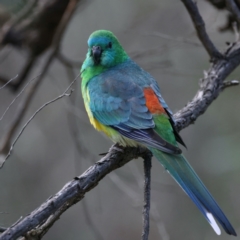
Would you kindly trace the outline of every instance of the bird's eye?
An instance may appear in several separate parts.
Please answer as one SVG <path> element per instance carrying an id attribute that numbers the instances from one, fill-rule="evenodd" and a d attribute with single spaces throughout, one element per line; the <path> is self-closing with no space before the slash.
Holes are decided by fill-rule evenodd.
<path id="1" fill-rule="evenodd" d="M 112 48 L 112 42 L 109 42 L 108 44 L 108 48 Z"/>

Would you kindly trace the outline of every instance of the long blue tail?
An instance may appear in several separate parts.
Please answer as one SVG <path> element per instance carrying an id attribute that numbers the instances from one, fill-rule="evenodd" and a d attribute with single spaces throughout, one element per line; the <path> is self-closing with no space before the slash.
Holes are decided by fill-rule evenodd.
<path id="1" fill-rule="evenodd" d="M 217 234 L 220 236 L 221 232 L 214 218 L 216 218 L 221 225 L 228 234 L 232 235 L 237 236 L 235 231 L 231 224 L 207 189 L 202 182 L 190 165 L 184 157 L 183 155 L 173 155 L 165 153 L 153 148 L 149 148 L 152 152 L 154 156 L 158 159 L 163 166 L 171 175 L 175 180 L 192 200 L 196 205 Z"/>

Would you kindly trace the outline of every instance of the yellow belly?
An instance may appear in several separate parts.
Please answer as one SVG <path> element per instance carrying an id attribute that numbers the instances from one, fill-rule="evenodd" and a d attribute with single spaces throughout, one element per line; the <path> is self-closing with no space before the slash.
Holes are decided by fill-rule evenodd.
<path id="1" fill-rule="evenodd" d="M 114 143 L 118 143 L 123 146 L 128 146 L 135 147 L 140 144 L 135 141 L 126 137 L 125 137 L 119 133 L 114 129 L 108 126 L 102 124 L 93 117 L 94 118 L 90 119 L 91 124 L 99 131 L 101 131 L 105 133 Z"/>
<path id="2" fill-rule="evenodd" d="M 135 147 L 140 144 L 133 140 L 123 136 L 115 130 L 109 126 L 104 125 L 101 123 L 96 119 L 94 117 L 89 106 L 90 98 L 88 91 L 85 89 L 83 92 L 84 103 L 87 113 L 89 117 L 90 122 L 94 127 L 96 129 L 105 133 L 114 143 L 118 143 L 123 146 L 128 146 Z"/>

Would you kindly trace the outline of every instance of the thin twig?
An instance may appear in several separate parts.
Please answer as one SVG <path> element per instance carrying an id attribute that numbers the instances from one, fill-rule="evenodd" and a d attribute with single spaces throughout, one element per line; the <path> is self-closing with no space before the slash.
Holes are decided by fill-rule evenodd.
<path id="1" fill-rule="evenodd" d="M 144 156 L 144 176 L 145 180 L 144 185 L 144 197 L 143 216 L 143 223 L 142 236 L 142 240 L 148 240 L 150 224 L 149 221 L 150 206 L 151 188 L 151 161 L 152 155 L 150 154 L 146 154 L 146 156 Z"/>
<path id="2" fill-rule="evenodd" d="M 38 76 L 30 80 L 19 93 L 10 104 L 4 112 L 0 120 L 1 121 L 9 109 L 12 105 L 19 97 L 33 80 L 37 79 L 37 80 L 30 88 L 27 94 L 27 96 L 24 100 L 20 105 L 17 113 L 7 132 L 3 138 L 3 142 L 0 151 L 1 156 L 0 157 L 0 167 L 2 162 L 5 162 L 4 158 L 5 154 L 9 151 L 10 147 L 11 144 L 10 144 L 14 134 L 17 129 L 29 106 L 34 95 L 42 79 L 40 75 L 38 75 Z"/>
<path id="3" fill-rule="evenodd" d="M 68 103 L 67 110 L 68 112 L 69 110 L 68 119 L 68 124 L 72 138 L 78 152 L 78 156 L 80 156 L 88 157 L 88 162 L 90 159 L 94 163 L 95 163 L 93 155 L 88 150 L 80 140 L 78 137 L 78 131 L 75 130 L 78 129 L 77 121 L 78 122 L 75 117 L 73 119 L 73 114 L 71 110 L 71 107 L 72 106 L 74 106 L 75 101 L 74 97 L 70 98 L 67 99 L 71 102 L 71 106 Z M 91 229 L 96 239 L 100 240 L 104 240 L 104 238 L 101 233 L 96 226 L 89 211 L 88 205 L 86 200 L 83 200 L 82 204 L 83 210 L 83 214 L 84 214 L 87 225 L 91 226 Z M 66 64 L 62 63 L 65 65 L 69 80 L 70 78 L 71 80 L 74 73 L 72 64 Z M 75 164 L 77 159 L 79 161 L 79 157 L 77 158 L 75 156 Z M 76 174 L 77 176 L 77 169 L 75 165 Z M 78 110 L 79 112 L 79 107 Z"/>
<path id="4" fill-rule="evenodd" d="M 4 85 L 0 87 L 0 91 L 1 90 L 13 81 L 17 78 L 18 78 L 18 75 L 16 75 L 16 76 L 7 81 Z M 4 79 L 4 81 L 5 81 L 5 80 Z"/>
<path id="5" fill-rule="evenodd" d="M 0 164 L 2 164 L 0 168 L 3 166 L 11 151 L 10 147 L 10 143 L 15 132 L 27 110 L 33 96 L 37 88 L 47 72 L 49 68 L 59 49 L 61 40 L 65 29 L 66 29 L 67 25 L 76 9 L 76 6 L 78 2 L 78 0 L 71 0 L 68 5 L 64 14 L 60 22 L 53 39 L 53 49 L 43 67 L 42 73 L 41 75 L 31 88 L 27 97 L 26 98 L 24 103 L 22 104 L 20 109 L 9 130 L 4 138 L 4 142 L 1 148 L 0 153 L 4 155 L 8 153 L 6 158 L 3 156 L 0 157 Z"/>
<path id="6" fill-rule="evenodd" d="M 234 86 L 239 85 L 239 81 L 237 80 L 233 80 L 229 81 L 224 81 L 223 84 L 222 89 L 226 89 L 225 88 Z"/>
<path id="7" fill-rule="evenodd" d="M 80 176 L 68 183 L 55 195 L 51 197 L 37 209 L 30 214 L 19 222 L 6 230 L 1 236 L 0 234 L 0 240 L 13 240 L 18 238 L 18 237 L 26 235 L 27 232 L 33 229 L 45 221 L 60 208 L 64 206 L 64 211 L 76 203 L 83 199 L 85 193 L 89 191 L 97 185 L 99 181 L 109 173 L 114 170 L 124 165 L 132 159 L 145 154 L 147 149 L 126 147 L 124 149 L 118 145 L 114 145 L 110 150 L 108 154 L 98 162 L 87 170 Z"/>
<path id="8" fill-rule="evenodd" d="M 14 103 L 22 94 L 31 82 L 38 78 L 40 75 L 37 76 L 33 78 L 29 81 L 27 83 L 23 88 L 12 101 L 8 106 L 2 115 L 0 119 L 0 121 L 2 120 L 5 115 Z"/>
<path id="9" fill-rule="evenodd" d="M 132 159 L 144 155 L 136 148 L 121 148 L 117 145 L 117 150 L 115 147 L 111 148 L 108 154 L 78 178 L 77 178 L 69 183 L 59 192 L 54 196 L 49 199 L 37 209 L 19 222 L 9 228 L 0 236 L 0 240 L 11 240 L 24 235 L 29 231 L 35 228 L 48 219 L 48 217 L 55 213 L 62 205 L 69 207 L 82 199 L 85 193 L 95 187 L 104 176 L 115 169 L 120 167 Z M 210 68 L 200 85 L 200 89 L 197 93 L 196 97 L 184 108 L 174 115 L 177 116 L 177 123 L 179 123 L 179 130 L 187 126 L 195 121 L 197 117 L 205 111 L 211 103 L 217 97 L 221 90 L 223 84 L 223 80 L 240 64 L 240 48 L 237 44 L 225 53 L 227 57 L 226 59 L 217 59 L 215 63 Z"/>
<path id="10" fill-rule="evenodd" d="M 207 33 L 205 28 L 205 24 L 198 10 L 196 3 L 191 0 L 181 0 L 185 6 L 188 11 L 188 12 L 191 17 L 193 22 L 199 38 L 206 50 L 211 58 L 212 59 L 222 59 L 223 57 L 223 56 L 217 49 L 209 37 Z"/>
<path id="11" fill-rule="evenodd" d="M 40 107 L 28 120 L 23 126 L 13 142 L 10 147 L 10 149 L 8 153 L 3 161 L 0 166 L 0 168 L 2 168 L 5 162 L 11 154 L 11 153 L 13 150 L 13 148 L 20 137 L 25 129 L 28 125 L 41 110 L 50 104 L 66 96 L 70 96 L 73 90 L 71 89 L 70 89 L 75 82 L 78 78 L 80 74 L 78 74 L 78 75 L 71 83 L 62 94 L 55 98 L 47 102 Z"/>
<path id="12" fill-rule="evenodd" d="M 37 89 L 42 79 L 42 74 L 34 83 L 30 88 L 28 92 L 27 96 L 24 100 L 20 105 L 18 109 L 18 111 L 6 134 L 3 138 L 3 143 L 0 150 L 0 154 L 4 155 L 9 151 L 10 145 L 12 138 L 14 135 L 26 112 Z M 1 166 L 1 161 L 4 161 L 1 159 L 2 155 L 0 158 L 0 164 Z"/>
<path id="13" fill-rule="evenodd" d="M 7 79 L 10 79 L 4 76 L 0 75 L 0 83 L 5 85 L 9 80 Z M 10 84 L 11 84 L 11 83 L 10 82 Z"/>

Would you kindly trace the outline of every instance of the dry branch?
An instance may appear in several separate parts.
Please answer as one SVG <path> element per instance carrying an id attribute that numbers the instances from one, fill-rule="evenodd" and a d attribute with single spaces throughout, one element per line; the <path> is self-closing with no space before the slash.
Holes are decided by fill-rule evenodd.
<path id="1" fill-rule="evenodd" d="M 73 180 L 65 185 L 58 193 L 51 197 L 37 209 L 30 214 L 25 218 L 21 220 L 16 224 L 7 229 L 0 237 L 1 240 L 13 240 L 25 235 L 31 230 L 45 223 L 51 215 L 55 214 L 59 209 L 62 213 L 70 207 L 79 201 L 84 197 L 85 193 L 89 191 L 97 185 L 99 181 L 109 173 L 114 170 L 121 167 L 128 162 L 135 158 L 142 156 L 147 153 L 145 149 L 135 148 L 123 148 L 117 145 L 111 147 L 108 154 L 94 165 L 84 172 L 81 176 L 77 177 Z"/>
<path id="2" fill-rule="evenodd" d="M 12 139 L 15 133 L 31 102 L 32 97 L 33 98 L 36 91 L 40 83 L 42 78 L 37 76 L 37 79 L 28 91 L 27 95 L 22 103 L 19 108 L 17 113 L 9 127 L 9 129 L 7 132 L 3 138 L 2 136 L 3 142 L 0 149 L 0 154 L 2 155 L 6 155 L 8 152 L 10 148 Z M 35 78 L 31 80 L 30 80 L 22 90 L 16 97 L 13 101 L 15 101 L 22 93 L 32 80 L 35 80 L 36 78 Z M 10 104 L 6 110 L 3 115 L 3 117 L 5 113 L 11 105 L 13 103 L 10 103 Z M 0 169 L 4 162 L 0 161 Z"/>
<path id="3" fill-rule="evenodd" d="M 7 228 L 1 227 L 0 228 L 0 233 L 6 231 Z"/>
<path id="4" fill-rule="evenodd" d="M 202 114 L 206 111 L 208 107 L 212 102 L 212 101 L 216 99 L 219 94 L 226 86 L 226 82 L 223 82 L 226 78 L 240 63 L 240 43 L 238 42 L 228 48 L 225 54 L 224 53 L 224 58 L 217 61 L 211 64 L 210 69 L 204 73 L 204 78 L 200 79 L 199 83 L 200 87 L 193 99 L 189 102 L 188 102 L 186 106 L 180 110 L 174 115 L 176 126 L 179 131 L 184 128 L 191 124 Z M 236 86 L 238 84 L 234 82 Z"/>
<path id="5" fill-rule="evenodd" d="M 9 228 L 0 236 L 0 240 L 15 239 L 18 237 L 26 235 L 30 231 L 34 229 L 39 229 L 50 218 L 56 222 L 56 218 L 51 217 L 57 210 L 63 212 L 83 198 L 85 193 L 89 191 L 98 184 L 99 181 L 106 175 L 117 168 L 122 166 L 133 159 L 139 157 L 143 157 L 143 154 L 147 154 L 142 149 L 136 148 L 121 148 L 118 146 L 112 146 L 107 155 L 74 180 L 68 183 L 65 187 L 52 197 L 50 198 L 37 209 L 14 225 Z M 195 96 L 192 101 L 174 115 L 178 129 L 179 131 L 192 123 L 208 108 L 211 103 L 219 94 L 225 84 L 224 80 L 240 63 L 240 44 L 232 44 L 226 52 L 226 58 L 218 60 L 216 63 L 213 63 L 206 75 L 200 82 L 200 89 Z"/>
<path id="6" fill-rule="evenodd" d="M 152 165 L 151 163 L 152 155 L 151 153 L 144 155 L 144 176 L 145 180 L 144 185 L 144 197 L 143 216 L 143 225 L 142 236 L 142 240 L 148 240 L 150 226 L 149 217 L 150 211 L 151 187 L 151 169 Z"/>
<path id="7" fill-rule="evenodd" d="M 11 143 L 13 136 L 15 133 L 31 102 L 31 100 L 34 96 L 34 94 L 45 76 L 54 59 L 57 55 L 59 50 L 62 37 L 68 24 L 76 9 L 77 4 L 79 0 L 70 0 L 68 6 L 67 6 L 63 15 L 58 25 L 52 40 L 52 50 L 47 59 L 42 69 L 42 71 L 41 75 L 37 80 L 31 87 L 29 91 L 27 96 L 21 106 L 10 127 L 9 126 L 9 130 L 3 138 L 3 143 L 0 149 L 0 154 L 4 155 L 8 154 L 7 155 L 6 159 L 10 154 L 11 149 L 12 151 L 12 147 Z M 5 160 L 4 156 L 2 162 L 0 162 L 0 167 L 4 164 Z M 30 60 L 29 64 L 33 64 L 34 60 Z M 20 77 L 20 84 L 22 84 L 22 79 L 24 79 Z M 21 86 L 17 84 L 18 85 L 13 85 L 14 89 L 17 86 Z M 25 73 L 27 72 L 23 71 L 25 75 Z M 25 79 L 26 75 L 24 78 Z"/>
<path id="8" fill-rule="evenodd" d="M 240 11 L 235 1 L 233 0 L 226 0 L 226 5 L 227 7 L 233 15 L 236 20 L 238 23 L 239 25 L 240 23 Z"/>
<path id="9" fill-rule="evenodd" d="M 22 14 L 14 19 L 10 19 L 2 28 L 0 35 L 0 44 L 3 46 L 7 45 L 12 45 L 13 47 L 26 49 L 28 51 L 29 55 L 25 64 L 19 75 L 18 82 L 10 85 L 11 89 L 15 91 L 19 89 L 19 88 L 26 79 L 37 60 L 43 53 L 51 47 L 56 48 L 56 40 L 60 41 L 62 37 L 61 31 L 65 29 L 68 24 L 71 17 L 77 8 L 77 4 L 82 0 L 60 0 L 40 1 L 32 0 L 30 6 L 26 8 Z M 26 19 L 26 14 L 30 12 L 33 12 Z M 5 78 L 0 78 L 1 82 L 6 82 Z M 57 35 L 60 39 L 56 39 Z"/>
<path id="10" fill-rule="evenodd" d="M 28 120 L 21 129 L 20 132 L 19 132 L 11 145 L 12 146 L 8 146 L 8 153 L 3 158 L 2 163 L 0 160 L 0 168 L 2 168 L 5 163 L 5 162 L 11 154 L 11 153 L 13 150 L 13 148 L 18 140 L 22 134 L 23 132 L 29 124 L 41 110 L 50 104 L 66 96 L 68 97 L 72 94 L 73 90 L 71 88 L 78 78 L 80 76 L 78 75 L 71 83 L 62 94 L 51 100 L 42 105 Z M 3 153 L 5 153 L 4 151 Z"/>
<path id="11" fill-rule="evenodd" d="M 183 3 L 188 11 L 188 12 L 191 17 L 193 22 L 199 38 L 209 55 L 212 60 L 220 58 L 220 59 L 224 57 L 223 56 L 217 49 L 209 37 L 207 33 L 205 28 L 205 24 L 198 10 L 197 5 L 196 3 L 191 0 L 182 0 Z"/>
<path id="12" fill-rule="evenodd" d="M 239 14 L 240 4 L 239 0 L 204 0 L 207 1 L 215 7 L 218 11 L 221 11 L 226 12 L 223 10 L 229 10 L 230 12 L 229 14 L 225 15 L 226 19 L 226 21 L 224 25 L 218 28 L 220 32 L 230 31 L 228 30 L 232 31 L 232 24 L 235 22 L 239 22 Z"/>
<path id="13" fill-rule="evenodd" d="M 128 147 L 124 148 L 114 144 L 110 149 L 108 154 L 87 170 L 80 176 L 66 184 L 60 191 L 50 198 L 38 208 L 28 215 L 10 227 L 0 236 L 0 240 L 13 240 L 22 236 L 29 240 L 32 233 L 40 239 L 60 216 L 64 212 L 70 207 L 81 200 L 85 194 L 97 185 L 102 178 L 112 171 L 122 166 L 133 159 L 139 157 L 145 157 L 148 151 L 140 148 L 132 148 Z M 195 96 L 186 106 L 175 114 L 176 125 L 179 131 L 195 121 L 199 116 L 205 112 L 212 102 L 227 85 L 236 85 L 236 81 L 232 81 L 228 84 L 224 81 L 229 74 L 240 64 L 240 44 L 237 42 L 230 45 L 224 54 L 220 53 L 211 41 L 206 32 L 202 18 L 195 3 L 190 0 L 182 0 L 189 12 L 191 16 L 200 39 L 210 56 L 214 60 L 209 69 L 204 75 L 203 79 L 200 80 L 200 87 Z"/>

